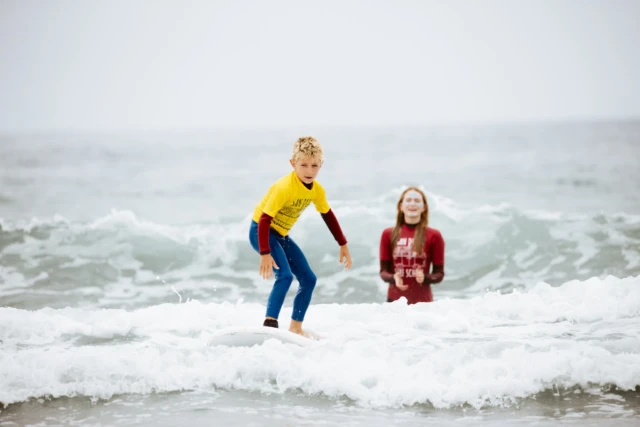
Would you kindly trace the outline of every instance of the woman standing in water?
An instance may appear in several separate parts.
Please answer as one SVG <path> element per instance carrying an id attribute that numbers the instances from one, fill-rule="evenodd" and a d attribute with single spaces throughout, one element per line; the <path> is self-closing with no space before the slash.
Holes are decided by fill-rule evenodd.
<path id="1" fill-rule="evenodd" d="M 444 279 L 444 241 L 441 234 L 438 230 L 428 227 L 428 205 L 424 193 L 416 187 L 409 187 L 402 194 L 397 204 L 397 216 L 396 225 L 383 231 L 380 244 L 380 277 L 389 284 L 387 302 L 396 301 L 402 297 L 406 298 L 408 304 L 433 301 L 431 285 L 439 283 Z"/>

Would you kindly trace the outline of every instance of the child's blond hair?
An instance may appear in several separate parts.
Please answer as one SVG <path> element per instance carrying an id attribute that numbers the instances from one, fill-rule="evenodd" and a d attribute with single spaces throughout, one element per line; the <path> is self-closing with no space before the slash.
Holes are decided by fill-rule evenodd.
<path id="1" fill-rule="evenodd" d="M 306 137 L 301 137 L 295 142 L 293 146 L 292 159 L 295 162 L 301 158 L 309 157 L 317 159 L 321 163 L 323 163 L 323 152 L 321 144 L 312 136 L 304 136 Z"/>

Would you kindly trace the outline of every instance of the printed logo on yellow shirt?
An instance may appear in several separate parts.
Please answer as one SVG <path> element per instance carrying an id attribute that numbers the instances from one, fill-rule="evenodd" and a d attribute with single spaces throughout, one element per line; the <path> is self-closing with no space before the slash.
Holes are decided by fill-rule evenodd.
<path id="1" fill-rule="evenodd" d="M 272 185 L 267 193 L 254 210 L 253 220 L 257 222 L 263 212 L 274 218 L 270 226 L 283 236 L 287 234 L 305 209 L 313 202 L 318 212 L 325 213 L 329 211 L 330 207 L 326 199 L 324 188 L 315 180 L 311 189 L 307 189 L 300 181 L 293 171 L 292 173 L 280 179 Z"/>

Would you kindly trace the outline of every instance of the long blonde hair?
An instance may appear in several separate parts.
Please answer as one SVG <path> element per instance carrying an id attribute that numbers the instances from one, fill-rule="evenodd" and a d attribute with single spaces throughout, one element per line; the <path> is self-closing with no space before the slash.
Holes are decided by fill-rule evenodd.
<path id="1" fill-rule="evenodd" d="M 413 244 L 413 251 L 420 255 L 424 252 L 425 236 L 425 231 L 428 226 L 429 208 L 425 194 L 419 189 L 415 187 L 409 187 L 403 191 L 397 204 L 397 215 L 395 227 L 393 229 L 391 235 L 391 254 L 395 249 L 396 245 L 400 235 L 402 225 L 405 224 L 404 214 L 401 209 L 401 207 L 405 194 L 410 191 L 417 191 L 422 197 L 425 209 L 422 213 L 418 224 L 416 225 Z"/>

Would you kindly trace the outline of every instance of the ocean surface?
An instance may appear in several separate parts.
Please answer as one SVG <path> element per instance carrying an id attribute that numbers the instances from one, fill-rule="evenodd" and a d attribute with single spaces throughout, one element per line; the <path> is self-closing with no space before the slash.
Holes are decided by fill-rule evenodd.
<path id="1" fill-rule="evenodd" d="M 396 128 L 333 128 L 231 129 L 195 132 L 9 135 L 0 138 L 0 425 L 294 426 L 309 425 L 413 426 L 418 425 L 640 425 L 640 122 L 622 121 Z M 348 240 L 355 265 L 347 272 L 337 263 L 338 247 L 320 216 L 310 207 L 291 231 L 319 278 L 304 326 L 325 337 L 307 348 L 271 340 L 254 347 L 209 346 L 211 335 L 225 327 L 261 324 L 271 283 L 258 276 L 259 259 L 247 241 L 250 213 L 272 182 L 290 172 L 291 146 L 298 136 L 315 135 L 325 147 L 325 163 L 318 177 Z M 431 226 L 441 231 L 446 243 L 445 280 L 433 288 L 435 303 L 407 306 L 403 301 L 387 304 L 385 284 L 378 278 L 378 253 L 381 230 L 394 224 L 398 196 L 407 185 L 419 185 L 428 195 Z M 280 319 L 286 326 L 297 285 L 294 281 Z"/>

